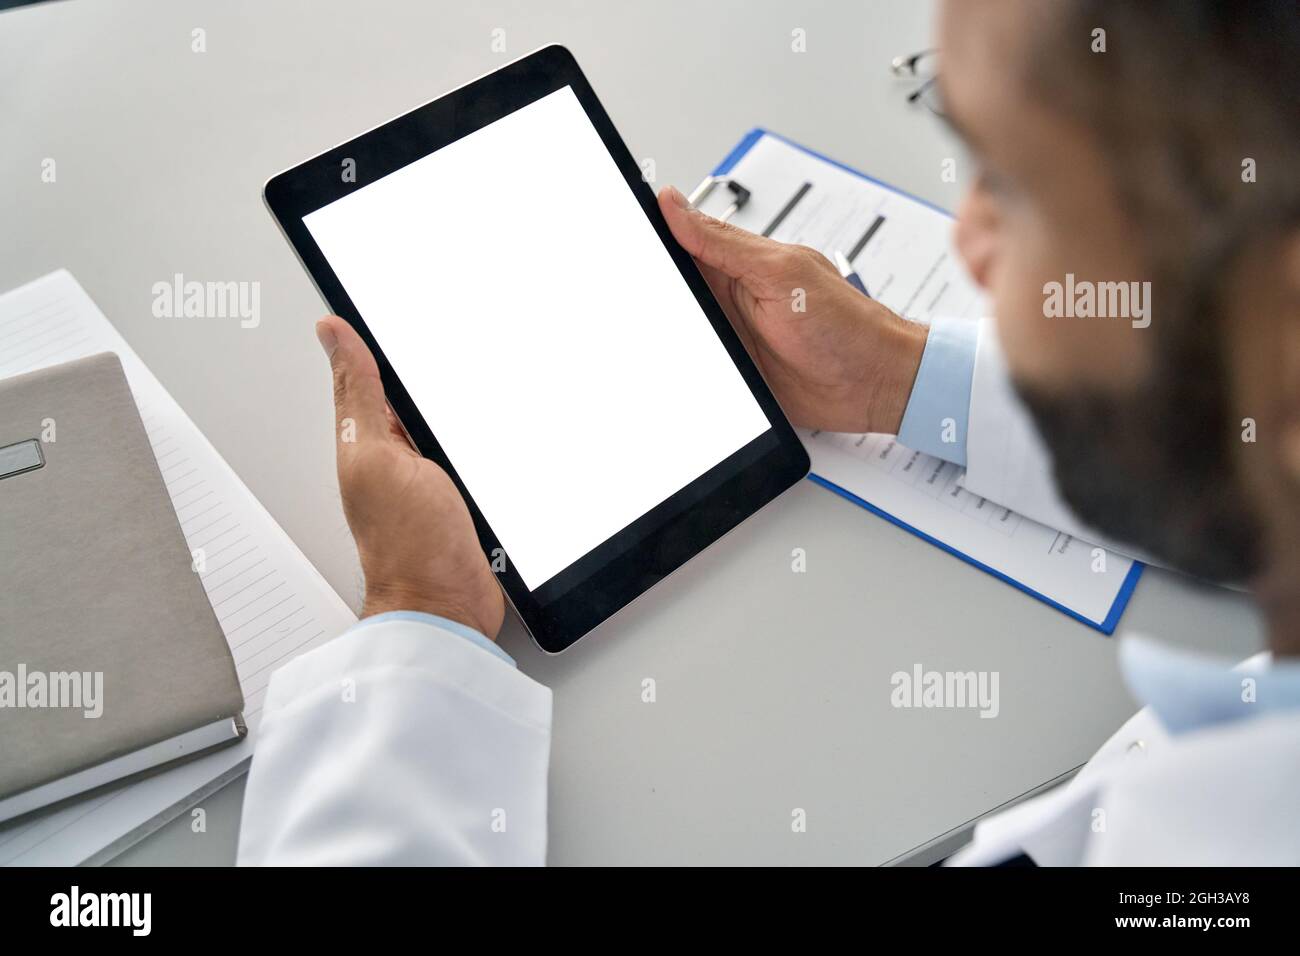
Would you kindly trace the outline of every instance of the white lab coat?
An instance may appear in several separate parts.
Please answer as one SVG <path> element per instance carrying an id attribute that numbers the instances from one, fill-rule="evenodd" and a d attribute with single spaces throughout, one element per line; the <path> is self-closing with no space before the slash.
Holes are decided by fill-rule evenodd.
<path id="1" fill-rule="evenodd" d="M 239 845 L 240 864 L 313 865 L 346 864 L 492 864 L 539 865 L 545 862 L 547 778 L 551 720 L 551 691 L 460 635 L 414 621 L 393 620 L 359 626 L 282 667 L 273 676 L 264 704 L 256 751 L 246 789 Z"/>
<path id="2" fill-rule="evenodd" d="M 246 792 L 239 850 L 241 864 L 544 864 L 551 712 L 550 691 L 463 637 L 416 621 L 388 621 L 359 627 L 281 668 L 272 678 Z M 1300 862 L 1294 806 L 1300 790 L 1300 712 L 1250 719 L 1170 738 L 1146 709 L 1127 722 L 1071 783 L 985 821 L 953 863 L 992 864 L 1025 851 L 1040 864 L 1207 864 Z M 987 327 L 982 333 L 972 391 L 966 484 L 970 490 L 1059 529 L 1088 536 L 1056 496 L 1046 455 L 1030 422 L 1011 392 L 994 335 Z"/>

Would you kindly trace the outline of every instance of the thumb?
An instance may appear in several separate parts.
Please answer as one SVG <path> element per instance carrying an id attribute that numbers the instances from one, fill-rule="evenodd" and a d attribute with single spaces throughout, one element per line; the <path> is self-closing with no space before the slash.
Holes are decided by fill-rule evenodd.
<path id="1" fill-rule="evenodd" d="M 387 401 L 375 359 L 355 329 L 340 317 L 331 315 L 320 320 L 316 325 L 317 337 L 332 365 L 337 434 L 342 435 L 349 430 L 354 432 L 358 440 L 371 441 L 387 437 L 390 433 L 387 416 Z"/>
<path id="2" fill-rule="evenodd" d="M 658 194 L 660 207 L 675 238 L 694 258 L 734 279 L 761 279 L 767 267 L 771 266 L 783 245 L 707 215 L 690 206 L 685 196 L 674 187 L 668 186 Z"/>

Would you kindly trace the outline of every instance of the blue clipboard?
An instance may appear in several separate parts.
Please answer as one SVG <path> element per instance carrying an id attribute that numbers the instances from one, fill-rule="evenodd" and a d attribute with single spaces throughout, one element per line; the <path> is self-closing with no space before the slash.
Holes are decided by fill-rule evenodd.
<path id="1" fill-rule="evenodd" d="M 927 534 L 819 475 L 811 473 L 808 479 L 950 554 L 1050 606 L 1068 616 L 1106 635 L 1112 635 L 1145 567 L 1143 563 L 1134 561 L 1103 621 L 1092 620 L 1003 573 Z M 762 128 L 754 128 L 745 135 L 710 174 L 715 177 L 725 177 L 743 156 L 763 137 L 770 136 L 819 160 L 950 217 L 951 213 L 932 203 L 903 191 L 831 158 Z"/>

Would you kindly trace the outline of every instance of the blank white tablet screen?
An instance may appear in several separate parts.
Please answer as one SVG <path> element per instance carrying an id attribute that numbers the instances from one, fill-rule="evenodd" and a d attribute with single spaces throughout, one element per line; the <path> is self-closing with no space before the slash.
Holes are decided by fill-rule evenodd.
<path id="1" fill-rule="evenodd" d="M 543 583 L 771 427 L 568 86 L 304 217 L 305 223 L 530 591 Z"/>

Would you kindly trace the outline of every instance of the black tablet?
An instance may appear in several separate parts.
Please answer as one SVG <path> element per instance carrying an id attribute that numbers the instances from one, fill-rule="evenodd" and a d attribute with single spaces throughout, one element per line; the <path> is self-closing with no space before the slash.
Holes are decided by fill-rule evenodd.
<path id="1" fill-rule="evenodd" d="M 807 474 L 809 458 L 689 255 L 673 240 L 649 186 L 569 51 L 550 45 L 274 177 L 265 185 L 265 201 L 330 307 L 357 329 L 377 358 L 389 401 L 419 451 L 445 468 L 467 500 L 483 548 L 523 623 L 543 650 L 560 652 Z"/>

